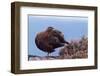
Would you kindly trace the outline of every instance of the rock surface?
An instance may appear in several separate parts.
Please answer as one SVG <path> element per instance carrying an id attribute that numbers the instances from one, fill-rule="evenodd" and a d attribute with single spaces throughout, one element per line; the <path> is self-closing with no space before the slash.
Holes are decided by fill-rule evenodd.
<path id="1" fill-rule="evenodd" d="M 30 55 L 29 60 L 49 60 L 60 59 L 59 56 L 41 56 L 43 57 L 39 56 L 31 56 Z"/>

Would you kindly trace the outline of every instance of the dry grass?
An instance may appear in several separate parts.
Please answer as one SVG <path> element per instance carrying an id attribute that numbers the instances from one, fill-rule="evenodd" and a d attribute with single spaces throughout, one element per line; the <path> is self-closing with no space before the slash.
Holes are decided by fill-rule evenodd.
<path id="1" fill-rule="evenodd" d="M 84 36 L 78 41 L 71 41 L 69 45 L 65 45 L 61 50 L 60 48 L 60 52 L 59 55 L 61 59 L 70 59 L 83 58 L 87 58 L 88 56 L 88 38 Z"/>

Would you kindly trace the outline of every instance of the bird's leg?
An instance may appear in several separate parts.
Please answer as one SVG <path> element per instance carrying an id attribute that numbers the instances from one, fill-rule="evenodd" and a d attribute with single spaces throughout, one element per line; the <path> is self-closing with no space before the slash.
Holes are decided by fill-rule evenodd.
<path id="1" fill-rule="evenodd" d="M 48 58 L 50 54 L 48 52 L 47 54 Z"/>
<path id="2" fill-rule="evenodd" d="M 49 59 L 50 53 L 47 53 L 47 59 Z"/>

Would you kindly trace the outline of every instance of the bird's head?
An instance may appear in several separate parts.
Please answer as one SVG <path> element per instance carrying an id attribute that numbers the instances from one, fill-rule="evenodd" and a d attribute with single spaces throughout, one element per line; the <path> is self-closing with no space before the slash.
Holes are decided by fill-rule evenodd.
<path id="1" fill-rule="evenodd" d="M 63 37 L 64 37 L 63 33 L 60 31 L 50 26 L 51 27 L 48 27 L 46 31 L 48 32 L 52 32 L 52 35 L 59 35 Z"/>
<path id="2" fill-rule="evenodd" d="M 55 28 L 51 27 L 48 27 L 46 31 L 50 32 L 51 31 Z"/>

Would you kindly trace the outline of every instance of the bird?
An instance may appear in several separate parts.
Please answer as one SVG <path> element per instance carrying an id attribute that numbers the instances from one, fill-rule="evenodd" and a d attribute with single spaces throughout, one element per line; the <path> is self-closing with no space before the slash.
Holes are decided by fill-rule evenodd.
<path id="1" fill-rule="evenodd" d="M 50 56 L 48 55 L 56 50 L 54 49 L 64 46 L 65 44 L 69 44 L 69 42 L 67 42 L 64 38 L 64 34 L 60 31 L 50 26 L 51 27 L 46 27 L 48 28 L 41 32 L 38 32 L 35 38 L 35 43 L 37 47 L 38 48 L 42 51 L 47 53 L 48 58 Z"/>

